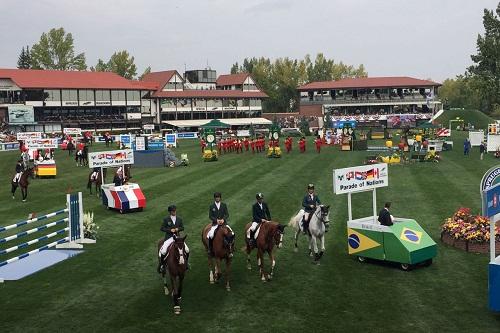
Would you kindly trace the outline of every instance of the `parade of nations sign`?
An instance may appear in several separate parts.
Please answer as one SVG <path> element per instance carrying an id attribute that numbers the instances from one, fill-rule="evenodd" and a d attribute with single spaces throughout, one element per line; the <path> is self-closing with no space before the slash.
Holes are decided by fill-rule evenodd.
<path id="1" fill-rule="evenodd" d="M 89 153 L 89 168 L 100 167 L 116 167 L 120 166 L 124 164 L 134 164 L 134 155 L 132 150 L 115 150 L 113 151 L 107 151 L 101 152 Z"/>
<path id="2" fill-rule="evenodd" d="M 28 149 L 54 149 L 58 148 L 58 139 L 27 139 L 26 141 L 25 139 L 25 144 Z"/>
<path id="3" fill-rule="evenodd" d="M 376 164 L 359 166 L 333 170 L 333 186 L 335 194 L 339 194 L 357 192 L 370 190 L 375 188 L 388 186 L 388 166 L 385 162 L 384 163 Z"/>

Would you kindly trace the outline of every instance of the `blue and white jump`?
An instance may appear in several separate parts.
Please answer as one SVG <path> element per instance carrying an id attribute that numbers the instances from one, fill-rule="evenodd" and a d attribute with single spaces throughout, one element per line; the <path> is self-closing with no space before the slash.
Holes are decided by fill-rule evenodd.
<path id="1" fill-rule="evenodd" d="M 29 246 L 36 243 L 41 242 L 54 237 L 65 235 L 63 238 L 57 239 L 50 243 L 38 248 L 9 259 L 0 262 L 0 267 L 4 266 L 34 254 L 54 247 L 58 248 L 73 249 L 81 249 L 83 243 L 95 243 L 95 240 L 88 239 L 84 238 L 82 192 L 75 194 L 68 194 L 67 199 L 66 208 L 38 217 L 20 222 L 0 228 L 0 235 L 6 231 L 58 216 L 64 214 L 68 214 L 68 216 L 46 224 L 6 237 L 0 239 L 0 246 L 11 241 L 61 224 L 66 226 L 63 228 L 48 234 L 5 249 L 0 249 L 0 255 L 4 255 L 9 253 Z M 0 276 L 0 283 L 2 281 Z"/>

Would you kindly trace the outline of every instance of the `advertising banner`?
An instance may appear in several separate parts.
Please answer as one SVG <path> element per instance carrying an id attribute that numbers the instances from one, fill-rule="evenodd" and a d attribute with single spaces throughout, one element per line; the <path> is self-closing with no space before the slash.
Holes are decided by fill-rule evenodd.
<path id="1" fill-rule="evenodd" d="M 180 132 L 182 133 L 177 133 L 177 139 L 193 139 L 198 137 L 198 133 L 196 132 Z"/>
<path id="2" fill-rule="evenodd" d="M 115 150 L 113 151 L 107 151 L 101 152 L 89 153 L 89 168 L 100 167 L 117 167 L 124 164 L 134 164 L 134 155 L 132 150 Z"/>
<path id="3" fill-rule="evenodd" d="M 340 169 L 335 169 L 333 172 L 333 186 L 335 194 L 340 194 L 364 191 L 380 187 L 384 187 L 388 186 L 388 168 L 386 163 L 380 163 L 378 164 L 366 165 Z"/>
<path id="4" fill-rule="evenodd" d="M 22 140 L 24 141 L 30 139 L 41 139 L 42 137 L 42 133 L 40 132 L 21 132 L 17 133 L 17 140 Z"/>
<path id="5" fill-rule="evenodd" d="M 139 151 L 143 151 L 146 150 L 146 138 L 141 136 L 136 136 L 135 141 L 135 150 Z"/>
<path id="6" fill-rule="evenodd" d="M 409 127 L 411 128 L 416 127 L 416 115 L 394 115 L 392 116 L 387 116 L 387 127 L 390 128 L 400 128 Z"/>
<path id="7" fill-rule="evenodd" d="M 36 149 L 54 149 L 58 148 L 58 139 L 29 139 L 25 141 L 25 143 L 26 147 L 31 150 Z"/>
<path id="8" fill-rule="evenodd" d="M 81 128 L 64 128 L 63 131 L 64 134 L 69 135 L 81 135 L 82 131 Z"/>
<path id="9" fill-rule="evenodd" d="M 9 124 L 31 124 L 35 123 L 34 118 L 34 110 L 33 106 L 29 105 L 8 105 L 8 114 Z"/>
<path id="10" fill-rule="evenodd" d="M 176 147 L 177 134 L 166 134 L 165 137 L 165 141 L 167 146 L 172 146 Z"/>
<path id="11" fill-rule="evenodd" d="M 144 124 L 143 127 L 144 130 L 154 130 L 154 124 Z"/>
<path id="12" fill-rule="evenodd" d="M 484 201 L 483 208 L 483 215 L 488 217 L 490 218 L 498 214 L 500 214 L 500 184 L 497 184 L 492 187 L 491 187 L 484 191 L 485 203 Z"/>
<path id="13" fill-rule="evenodd" d="M 128 148 L 126 149 L 131 149 L 132 147 L 131 136 L 127 134 L 128 135 L 120 135 L 120 139 L 121 147 Z"/>

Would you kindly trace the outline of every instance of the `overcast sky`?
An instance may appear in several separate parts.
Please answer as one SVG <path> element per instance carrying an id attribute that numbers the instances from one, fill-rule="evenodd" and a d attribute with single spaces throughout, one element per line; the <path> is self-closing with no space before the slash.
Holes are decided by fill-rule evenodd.
<path id="1" fill-rule="evenodd" d="M 15 68 L 22 46 L 36 43 L 43 32 L 60 27 L 73 34 L 76 52 L 85 52 L 88 66 L 95 65 L 99 57 L 107 61 L 114 51 L 126 49 L 134 56 L 140 74 L 149 64 L 154 71 L 173 69 L 183 72 L 185 66 L 189 69 L 201 69 L 209 66 L 219 74 L 228 73 L 232 64 L 252 56 L 301 58 L 306 54 L 314 55 L 322 51 L 327 57 L 353 65 L 364 64 L 370 76 L 409 76 L 440 81 L 464 72 L 471 63 L 470 55 L 474 53 L 478 33 L 483 33 L 482 18 L 484 8 L 495 9 L 499 0 L 255 0 L 84 0 L 0 0 L 1 15 L 0 24 L 0 68 Z"/>

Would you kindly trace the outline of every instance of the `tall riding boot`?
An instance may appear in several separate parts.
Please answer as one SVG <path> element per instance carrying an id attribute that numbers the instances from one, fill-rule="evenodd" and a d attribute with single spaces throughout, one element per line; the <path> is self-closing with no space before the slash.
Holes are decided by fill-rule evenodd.
<path id="1" fill-rule="evenodd" d="M 208 238 L 208 255 L 210 256 L 214 256 L 213 247 L 213 242 L 212 238 Z"/>
<path id="2" fill-rule="evenodd" d="M 186 270 L 189 270 L 190 266 L 189 263 L 189 259 L 190 253 L 188 252 L 186 252 Z"/>
<path id="3" fill-rule="evenodd" d="M 157 271 L 160 275 L 161 274 L 164 272 L 165 268 L 163 264 L 163 262 L 165 257 L 166 256 L 162 255 L 159 257 Z"/>

